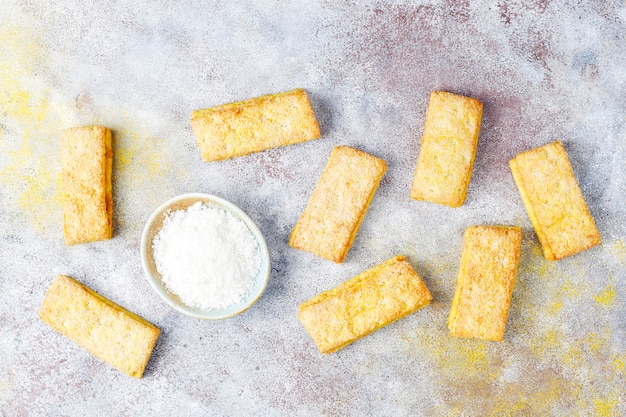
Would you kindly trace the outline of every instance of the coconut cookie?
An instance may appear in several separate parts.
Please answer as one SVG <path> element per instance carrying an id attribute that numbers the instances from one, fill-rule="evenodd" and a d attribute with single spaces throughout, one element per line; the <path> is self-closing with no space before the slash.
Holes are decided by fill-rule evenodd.
<path id="1" fill-rule="evenodd" d="M 307 94 L 302 88 L 291 91 L 268 95 L 200 110 L 194 111 L 191 118 L 191 124 L 204 161 L 214 161 L 232 158 L 277 147 L 308 141 L 320 137 L 320 130 Z"/>
<path id="2" fill-rule="evenodd" d="M 339 146 L 334 149 L 303 213 L 292 231 L 289 244 L 294 248 L 310 252 L 316 255 L 338 263 L 343 261 L 352 243 L 382 177 L 386 170 L 386 162 L 360 150 L 346 146 Z"/>
<path id="3" fill-rule="evenodd" d="M 64 130 L 61 137 L 61 151 L 64 227 L 65 240 L 68 245 L 108 239 L 112 237 L 112 187 L 111 183 L 112 163 L 111 132 L 108 128 L 97 126 L 86 126 L 73 128 Z"/>
<path id="4" fill-rule="evenodd" d="M 98 294 L 84 285 L 67 276 L 59 275 L 49 287 L 40 310 L 40 318 L 48 325 L 73 341 L 99 359 L 132 377 L 141 378 L 160 332 L 157 327 Z"/>
<path id="5" fill-rule="evenodd" d="M 422 200 L 454 207 L 460 207 L 465 201 L 474 162 L 482 115 L 482 103 L 475 99 L 446 92 L 432 92 L 426 115 L 425 125 L 411 191 L 411 198 L 415 200 Z"/>
<path id="6" fill-rule="evenodd" d="M 541 244 L 546 259 L 557 260 L 570 256 L 599 244 L 601 238 L 594 221 L 589 211 L 573 171 L 565 149 L 561 142 L 557 141 L 519 154 L 510 161 L 510 167 L 527 212 Z"/>
<path id="7" fill-rule="evenodd" d="M 404 256 L 396 256 L 350 279 L 333 289 L 322 293 L 300 305 L 298 317 L 322 353 L 331 353 L 391 323 L 404 317 L 429 304 L 432 298 L 430 292 L 417 273 Z"/>
<path id="8" fill-rule="evenodd" d="M 515 282 L 519 261 L 522 236 L 521 229 L 517 227 L 489 226 L 473 226 L 466 229 L 464 236 L 460 267 L 448 321 L 451 336 L 498 341 L 502 341 L 508 315 L 510 303 Z"/>

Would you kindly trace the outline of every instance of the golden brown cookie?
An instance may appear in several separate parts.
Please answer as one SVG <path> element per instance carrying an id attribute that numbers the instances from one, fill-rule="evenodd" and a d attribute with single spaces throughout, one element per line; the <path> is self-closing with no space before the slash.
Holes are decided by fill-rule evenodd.
<path id="1" fill-rule="evenodd" d="M 411 191 L 411 198 L 415 200 L 422 200 L 454 207 L 460 207 L 465 201 L 474 162 L 482 115 L 482 103 L 475 99 L 446 92 L 432 92 L 426 115 L 425 125 Z"/>
<path id="2" fill-rule="evenodd" d="M 404 256 L 396 256 L 352 278 L 333 289 L 322 293 L 300 305 L 298 317 L 322 353 L 331 353 L 409 314 L 430 303 L 432 297 L 429 290 Z"/>
<path id="3" fill-rule="evenodd" d="M 294 248 L 304 250 L 329 260 L 339 263 L 343 261 L 352 243 L 382 177 L 386 170 L 386 164 L 383 160 L 351 147 L 339 146 L 334 149 L 303 213 L 292 231 L 289 244 Z"/>
<path id="4" fill-rule="evenodd" d="M 112 238 L 112 187 L 111 183 L 112 163 L 111 132 L 107 127 L 87 126 L 63 130 L 61 141 L 62 178 L 63 198 L 64 230 L 66 243 L 70 245 Z"/>
<path id="5" fill-rule="evenodd" d="M 88 351 L 96 357 L 132 377 L 141 378 L 160 332 L 157 327 L 121 307 L 68 276 L 59 275 L 50 286 L 45 296 L 40 312 L 41 320 Z"/>
<path id="6" fill-rule="evenodd" d="M 517 227 L 489 226 L 472 226 L 465 230 L 460 267 L 448 321 L 451 336 L 498 341 L 502 341 L 507 319 L 519 261 L 522 236 L 521 229 Z"/>
<path id="7" fill-rule="evenodd" d="M 545 258 L 551 260 L 558 260 L 595 246 L 602 241 L 594 221 L 589 211 L 573 171 L 565 149 L 561 142 L 557 141 L 519 154 L 510 161 L 510 167 L 527 212 L 542 246 Z"/>
<path id="8" fill-rule="evenodd" d="M 196 111 L 192 113 L 191 124 L 204 161 L 214 161 L 232 158 L 281 146 L 312 140 L 320 137 L 319 127 L 306 92 L 302 88 L 286 92 L 268 95 Z"/>

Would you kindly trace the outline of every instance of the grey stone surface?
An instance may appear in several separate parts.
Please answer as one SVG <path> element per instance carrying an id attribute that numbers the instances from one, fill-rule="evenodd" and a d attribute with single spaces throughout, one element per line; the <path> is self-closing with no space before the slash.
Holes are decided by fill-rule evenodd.
<path id="1" fill-rule="evenodd" d="M 418 415 L 449 416 L 626 415 L 626 221 L 626 4 L 619 0 L 576 3 L 555 0 L 331 2 L 327 1 L 268 2 L 64 1 L 54 3 L 8 0 L 0 8 L 0 356 L 0 416 L 63 416 Z M 237 317 L 217 322 L 193 320 L 174 312 L 154 294 L 143 276 L 139 255 L 140 232 L 151 211 L 168 198 L 184 192 L 210 192 L 236 203 L 255 220 L 267 239 L 273 266 L 269 286 L 257 305 Z M 406 254 L 435 296 L 433 304 L 331 355 L 321 355 L 296 318 L 297 304 L 396 254 Z M 159 326 L 163 330 L 143 379 L 136 381 L 100 362 L 38 320 L 38 311 L 48 285 L 60 272 L 73 277 Z M 446 322 L 455 282 L 464 228 L 476 224 L 518 225 L 524 229 L 521 263 L 503 343 L 449 338 Z M 562 140 L 603 239 L 602 245 L 559 262 L 545 261 L 508 168 L 508 160 L 518 152 L 556 140 Z M 388 169 L 345 262 L 341 266 L 288 247 L 288 238 L 334 146 L 351 145 L 387 160 Z M 189 123 L 191 110 L 299 87 L 308 90 L 323 133 L 319 140 L 216 163 L 202 163 Z M 474 171 L 465 205 L 457 210 L 408 199 L 429 93 L 442 89 L 481 99 L 485 107 Z M 114 130 L 114 239 L 66 248 L 62 230 L 59 139 L 61 129 L 82 124 L 103 124 Z"/>

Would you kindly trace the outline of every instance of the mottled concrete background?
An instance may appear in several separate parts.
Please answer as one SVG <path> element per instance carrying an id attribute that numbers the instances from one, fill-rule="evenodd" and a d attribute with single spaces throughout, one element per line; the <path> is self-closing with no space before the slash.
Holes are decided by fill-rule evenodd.
<path id="1" fill-rule="evenodd" d="M 541 0 L 374 2 L 272 2 L 84 1 L 42 2 L 5 0 L 0 7 L 0 394 L 0 416 L 188 416 L 295 415 L 536 416 L 543 415 L 617 416 L 626 414 L 626 2 L 622 0 L 579 2 Z M 251 215 L 267 238 L 273 265 L 268 291 L 250 311 L 226 321 L 210 322 L 186 318 L 163 304 L 144 279 L 139 258 L 140 232 L 151 211 L 164 200 L 183 192 L 208 192 L 229 199 Z M 406 254 L 435 296 L 432 305 L 332 355 L 322 356 L 296 318 L 297 304 L 396 254 Z M 143 379 L 135 381 L 97 360 L 40 322 L 37 313 L 48 285 L 58 273 L 68 274 L 159 326 L 163 330 Z M 465 227 L 476 224 L 518 225 L 524 228 L 521 264 L 504 341 L 495 343 L 449 338 L 446 326 Z M 508 160 L 518 152 L 556 140 L 563 141 L 604 242 L 600 246 L 557 263 L 545 261 L 508 168 Z M 387 160 L 389 167 L 345 263 L 338 265 L 288 247 L 288 235 L 304 207 L 333 146 L 352 145 Z M 322 139 L 219 163 L 202 163 L 189 123 L 191 110 L 299 87 L 308 90 L 322 129 Z M 457 210 L 408 199 L 430 90 L 441 89 L 476 97 L 484 102 L 484 114 L 475 166 L 466 204 Z M 102 124 L 114 129 L 114 239 L 66 248 L 63 238 L 59 183 L 59 138 L 61 129 L 82 124 Z"/>

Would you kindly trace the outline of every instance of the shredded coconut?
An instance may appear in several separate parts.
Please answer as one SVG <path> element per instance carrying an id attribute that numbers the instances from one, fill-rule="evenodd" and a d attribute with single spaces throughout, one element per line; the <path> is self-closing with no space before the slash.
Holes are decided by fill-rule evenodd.
<path id="1" fill-rule="evenodd" d="M 162 228 L 153 240 L 153 253 L 157 269 L 169 291 L 179 296 L 182 302 L 189 306 L 204 309 L 214 309 L 225 308 L 243 301 L 253 288 L 261 263 L 260 250 L 256 239 L 243 221 L 221 208 L 197 202 L 186 210 L 177 210 L 167 215 Z"/>

